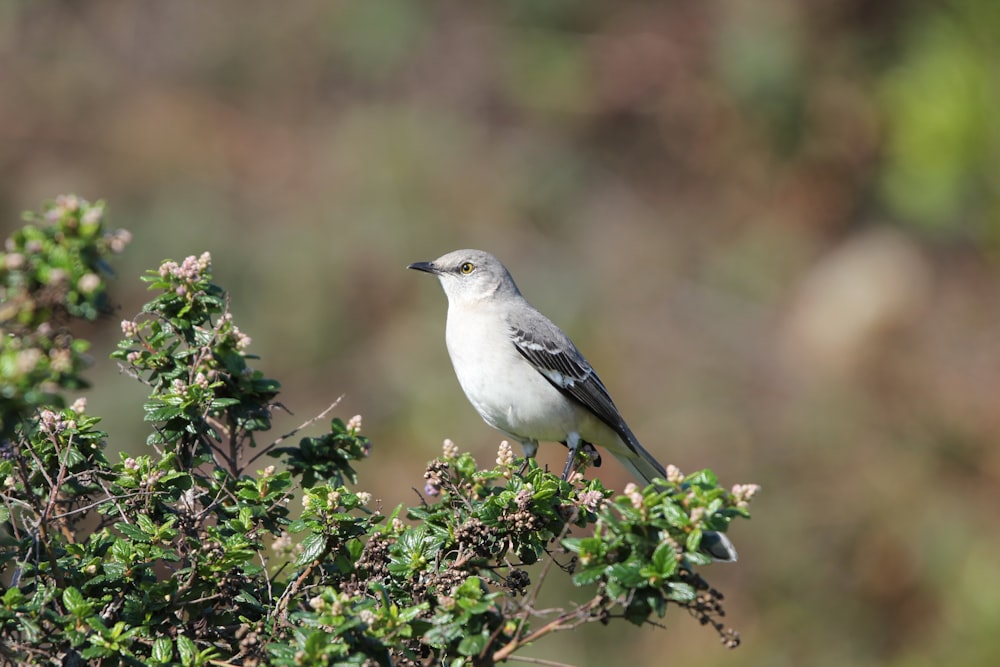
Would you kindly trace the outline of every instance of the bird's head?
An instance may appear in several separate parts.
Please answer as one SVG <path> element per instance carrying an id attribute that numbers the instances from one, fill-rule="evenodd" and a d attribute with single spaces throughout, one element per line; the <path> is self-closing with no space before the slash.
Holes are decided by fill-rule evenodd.
<path id="1" fill-rule="evenodd" d="M 478 301 L 499 293 L 520 294 L 510 274 L 501 262 L 491 254 L 478 250 L 466 249 L 451 252 L 429 262 L 418 262 L 410 264 L 407 268 L 427 272 L 437 276 L 451 304 Z"/>

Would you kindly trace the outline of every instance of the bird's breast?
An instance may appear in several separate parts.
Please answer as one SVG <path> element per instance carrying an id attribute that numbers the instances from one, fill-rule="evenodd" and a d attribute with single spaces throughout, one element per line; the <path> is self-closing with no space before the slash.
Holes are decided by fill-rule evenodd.
<path id="1" fill-rule="evenodd" d="M 573 406 L 516 350 L 503 319 L 491 317 L 489 313 L 454 313 L 449 310 L 446 334 L 447 347 L 459 382 L 468 399 L 487 423 L 511 435 L 525 439 L 562 441 L 576 420 Z"/>

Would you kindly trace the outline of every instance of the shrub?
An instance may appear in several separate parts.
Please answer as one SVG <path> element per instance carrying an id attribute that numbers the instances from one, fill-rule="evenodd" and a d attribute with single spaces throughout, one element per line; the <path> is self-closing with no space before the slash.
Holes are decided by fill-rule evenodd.
<path id="1" fill-rule="evenodd" d="M 153 295 L 138 316 L 121 322 L 124 337 L 112 357 L 149 392 L 144 411 L 150 430 L 143 456 L 109 452 L 107 437 L 80 398 L 67 407 L 64 393 L 84 387 L 87 342 L 72 335 L 73 322 L 108 314 L 106 261 L 128 243 L 128 233 L 107 231 L 102 206 L 71 196 L 58 199 L 11 237 L 0 260 L 0 522 L 0 582 L 0 657 L 10 663 L 132 665 L 491 665 L 549 634 L 593 621 L 650 623 L 676 605 L 717 630 L 725 643 L 735 647 L 739 637 L 721 624 L 721 597 L 697 570 L 710 561 L 698 548 L 705 530 L 724 531 L 734 517 L 746 517 L 753 484 L 724 490 L 709 470 L 685 476 L 671 466 L 667 480 L 642 490 L 630 484 L 620 495 L 577 473 L 568 482 L 514 456 L 502 442 L 495 467 L 482 470 L 450 441 L 424 471 L 425 493 L 418 505 L 385 513 L 369 508 L 371 495 L 358 489 L 354 465 L 371 453 L 359 419 L 326 421 L 336 404 L 289 435 L 266 441 L 280 385 L 252 367 L 251 342 L 230 315 L 226 293 L 212 282 L 209 254 L 164 264 L 144 277 Z M 534 606 L 543 583 L 558 572 L 589 592 L 585 603 L 545 613 Z M 325 433 L 289 444 L 298 431 L 322 421 Z"/>

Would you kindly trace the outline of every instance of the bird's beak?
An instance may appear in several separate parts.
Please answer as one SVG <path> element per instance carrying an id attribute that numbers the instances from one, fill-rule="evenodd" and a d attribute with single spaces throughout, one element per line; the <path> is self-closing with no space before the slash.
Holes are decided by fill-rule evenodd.
<path id="1" fill-rule="evenodd" d="M 439 274 L 440 270 L 431 262 L 416 262 L 408 265 L 407 268 L 434 274 Z"/>

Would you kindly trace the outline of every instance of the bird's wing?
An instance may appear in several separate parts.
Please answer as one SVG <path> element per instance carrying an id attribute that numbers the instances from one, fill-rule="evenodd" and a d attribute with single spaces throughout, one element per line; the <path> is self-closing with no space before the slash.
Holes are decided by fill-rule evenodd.
<path id="1" fill-rule="evenodd" d="M 602 381 L 565 333 L 539 312 L 529 306 L 517 310 L 517 318 L 508 318 L 512 343 L 520 354 L 556 388 L 588 409 L 617 433 L 632 455 L 612 451 L 637 478 L 648 484 L 656 477 L 665 477 L 664 467 L 642 447 L 620 414 Z"/>
<path id="2" fill-rule="evenodd" d="M 511 339 L 518 352 L 527 360 L 555 387 L 587 408 L 617 433 L 627 442 L 634 438 L 613 402 L 606 388 L 594 370 L 565 334 L 554 324 L 535 310 L 529 319 L 510 322 Z"/>

